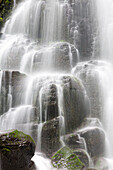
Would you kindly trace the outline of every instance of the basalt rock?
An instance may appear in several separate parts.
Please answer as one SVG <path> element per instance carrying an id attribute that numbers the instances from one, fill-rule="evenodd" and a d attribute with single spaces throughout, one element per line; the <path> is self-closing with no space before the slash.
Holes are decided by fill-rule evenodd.
<path id="1" fill-rule="evenodd" d="M 82 81 L 85 87 L 90 101 L 91 113 L 91 117 L 93 117 L 100 118 L 101 120 L 102 112 L 102 97 L 101 90 L 100 92 L 101 87 L 99 83 L 100 77 L 99 79 L 99 74 L 98 67 L 104 66 L 104 62 L 99 61 L 101 62 L 94 60 L 96 61 L 90 61 L 82 63 L 77 65 L 76 68 L 75 74 L 79 75 L 78 76 Z"/>
<path id="2" fill-rule="evenodd" d="M 64 168 L 71 170 L 69 169 L 74 170 L 76 170 L 74 169 L 79 170 L 83 170 L 84 166 L 84 165 L 79 159 L 76 155 L 76 154 L 73 153 L 69 148 L 65 146 L 66 147 L 61 148 L 60 150 L 56 152 L 54 156 L 52 158 L 52 162 L 54 167 L 60 169 L 58 168 L 64 169 L 66 169 Z"/>
<path id="3" fill-rule="evenodd" d="M 70 7 L 68 7 L 67 14 L 68 25 L 69 33 L 69 39 L 71 43 L 76 44 L 77 47 L 80 53 L 80 54 L 82 61 L 88 59 L 92 56 L 94 41 L 95 36 L 96 38 L 97 26 L 97 21 L 95 15 L 95 4 L 94 0 L 74 0 L 76 1 L 69 0 Z"/>
<path id="4" fill-rule="evenodd" d="M 25 87 L 26 89 L 24 81 L 26 79 L 26 75 L 21 73 L 17 71 L 0 71 L 1 77 L 1 87 L 0 91 L 1 89 L 0 102 L 0 114 L 4 114 L 2 113 L 7 112 L 10 107 L 12 107 L 16 106 L 20 104 L 19 101 L 21 102 L 25 93 L 24 94 L 25 90 Z"/>
<path id="5" fill-rule="evenodd" d="M 85 167 L 89 167 L 89 164 L 90 162 L 88 153 L 84 150 L 82 149 L 76 149 L 78 150 L 74 150 L 73 153 L 77 155 L 81 162 L 84 163 Z"/>
<path id="6" fill-rule="evenodd" d="M 84 145 L 84 141 L 83 140 L 80 136 L 79 134 L 74 133 L 72 134 L 65 135 L 64 140 L 65 138 L 65 143 L 69 148 L 75 150 L 73 149 L 77 149 L 82 148 L 80 149 L 85 149 Z"/>
<path id="7" fill-rule="evenodd" d="M 65 121 L 66 133 L 70 133 L 71 132 L 75 129 L 80 126 L 83 121 L 85 117 L 87 117 L 90 112 L 89 109 L 89 103 L 85 103 L 87 102 L 87 96 L 85 96 L 85 92 L 83 87 L 81 83 L 77 78 L 71 77 L 65 77 L 63 78 L 64 86 L 63 92 L 64 100 L 64 113 Z M 87 104 L 87 108 L 86 106 Z"/>
<path id="8" fill-rule="evenodd" d="M 33 64 L 33 72 L 42 71 L 60 72 L 65 73 L 69 73 L 71 71 L 71 67 L 75 65 L 77 63 L 78 59 L 77 54 L 78 56 L 75 46 L 66 42 L 58 42 L 60 43 L 52 44 L 49 48 L 45 47 L 44 51 L 42 47 L 42 51 L 40 48 L 40 52 L 38 52 L 34 55 Z"/>
<path id="9" fill-rule="evenodd" d="M 41 142 L 41 151 L 47 155 L 47 156 L 51 157 L 51 155 L 61 147 L 60 138 L 60 132 L 59 123 L 59 119 L 57 118 L 52 120 L 51 120 L 47 122 L 43 125 L 42 131 Z"/>
<path id="10" fill-rule="evenodd" d="M 32 138 L 24 133 L 17 130 L 8 131 L 0 134 L 0 152 L 1 170 L 28 170 L 31 166 L 31 158 L 33 157 L 35 150 L 35 144 Z"/>
<path id="11" fill-rule="evenodd" d="M 103 130 L 100 128 L 93 127 L 89 128 L 86 128 L 82 130 L 79 132 L 80 136 L 84 138 L 86 143 L 88 152 L 91 157 L 96 157 L 96 156 L 98 157 L 103 155 L 104 154 L 105 144 L 105 134 Z"/>

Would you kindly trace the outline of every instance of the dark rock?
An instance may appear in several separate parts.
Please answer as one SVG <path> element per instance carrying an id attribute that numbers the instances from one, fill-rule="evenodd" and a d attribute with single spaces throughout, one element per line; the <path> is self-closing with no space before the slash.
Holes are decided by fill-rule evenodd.
<path id="1" fill-rule="evenodd" d="M 81 149 L 76 149 L 78 150 L 74 150 L 73 153 L 77 155 L 81 162 L 84 163 L 85 167 L 89 167 L 90 159 L 90 158 L 88 154 L 85 150 Z"/>
<path id="2" fill-rule="evenodd" d="M 78 148 L 84 149 L 85 148 L 83 140 L 80 136 L 79 134 L 74 133 L 72 134 L 65 135 L 64 140 L 65 138 L 65 143 L 69 148 L 74 150 L 75 149 L 80 149 Z"/>
<path id="3" fill-rule="evenodd" d="M 91 117 L 95 117 L 101 119 L 102 113 L 102 105 L 103 99 L 102 94 L 100 90 L 101 89 L 101 85 L 99 84 L 100 80 L 98 68 L 99 66 L 101 70 L 101 67 L 104 67 L 104 62 L 93 60 L 95 61 L 90 61 L 82 63 L 77 65 L 76 68 L 75 74 L 79 75 L 78 76 L 82 81 L 84 85 L 88 95 L 90 103 L 91 113 Z"/>
<path id="4" fill-rule="evenodd" d="M 32 138 L 24 133 L 17 130 L 8 131 L 0 134 L 0 151 L 1 165 L 1 169 L 4 170 L 28 170 L 30 165 L 31 165 L 31 158 L 33 157 L 35 150 L 35 144 Z"/>
<path id="5" fill-rule="evenodd" d="M 85 93 L 85 91 L 81 83 L 77 78 L 73 77 L 65 77 L 63 78 L 64 86 L 63 92 L 64 100 L 64 113 L 65 121 L 66 133 L 70 133 L 71 132 L 75 129 L 80 126 L 84 119 L 84 118 L 88 116 L 90 112 L 89 109 L 89 103 L 85 103 L 87 102 L 87 97 Z"/>
<path id="6" fill-rule="evenodd" d="M 77 170 L 82 170 L 84 166 L 84 165 L 74 153 L 73 155 L 73 153 L 68 147 L 64 147 L 62 148 L 58 151 L 56 153 L 52 158 L 52 162 L 54 167 L 57 168 L 66 169 L 64 168 L 71 170 L 69 169 L 74 170 L 76 169 Z"/>
<path id="7" fill-rule="evenodd" d="M 12 102 L 12 106 L 12 107 L 17 106 L 20 104 L 21 104 L 23 97 L 25 94 L 25 87 L 26 89 L 25 83 L 26 75 L 17 71 L 0 71 L 1 75 L 1 87 L 0 104 L 0 114 L 4 114 L 3 113 L 8 111 L 8 110 L 11 106 L 10 106 Z M 9 97 L 11 97 L 11 101 L 10 99 Z"/>
<path id="8" fill-rule="evenodd" d="M 92 56 L 92 53 L 94 49 L 94 39 L 97 35 L 97 22 L 98 22 L 96 17 L 95 16 L 96 7 L 95 3 L 96 4 L 94 0 L 75 0 L 73 3 L 72 0 L 69 0 L 69 2 L 70 6 L 68 6 L 67 15 L 69 35 L 69 40 L 72 44 L 76 44 L 77 47 L 80 53 L 81 59 L 82 61 L 88 59 Z"/>
<path id="9" fill-rule="evenodd" d="M 59 123 L 59 119 L 57 118 L 52 120 L 51 120 L 47 122 L 43 125 L 42 131 L 41 142 L 41 151 L 45 153 L 46 153 L 46 155 L 50 157 L 51 156 L 53 152 L 57 151 L 60 147 L 61 146 L 60 139 L 60 134 Z"/>
<path id="10" fill-rule="evenodd" d="M 84 138 L 86 143 L 88 152 L 91 157 L 96 157 L 96 156 L 98 157 L 103 155 L 104 154 L 105 144 L 105 135 L 104 131 L 100 128 L 95 127 L 91 127 L 89 128 L 84 128 L 83 130 L 79 131 L 80 136 Z"/>
<path id="11" fill-rule="evenodd" d="M 3 33 L 0 33 L 0 39 L 3 35 Z"/>

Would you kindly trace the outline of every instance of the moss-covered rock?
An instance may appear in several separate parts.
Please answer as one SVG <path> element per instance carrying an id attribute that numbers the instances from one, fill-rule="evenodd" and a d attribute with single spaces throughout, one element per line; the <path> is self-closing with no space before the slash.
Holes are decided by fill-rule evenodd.
<path id="1" fill-rule="evenodd" d="M 14 2 L 13 0 L 1 0 L 0 3 L 0 31 L 3 25 L 6 21 L 6 20 L 10 14 L 12 10 Z"/>
<path id="2" fill-rule="evenodd" d="M 32 138 L 28 135 L 24 134 L 24 133 L 17 130 L 11 130 L 6 132 L 0 133 L 0 151 L 1 165 L 1 169 L 4 170 L 23 170 L 28 170 L 30 165 L 31 165 L 31 158 L 33 157 L 35 150 L 35 144 Z"/>
<path id="3" fill-rule="evenodd" d="M 59 169 L 60 168 L 67 168 L 69 170 L 76 170 L 74 169 L 78 170 L 82 170 L 84 167 L 84 165 L 76 155 L 76 154 L 73 153 L 69 148 L 65 146 L 66 147 L 61 148 L 52 158 L 52 160 L 53 166 Z"/>

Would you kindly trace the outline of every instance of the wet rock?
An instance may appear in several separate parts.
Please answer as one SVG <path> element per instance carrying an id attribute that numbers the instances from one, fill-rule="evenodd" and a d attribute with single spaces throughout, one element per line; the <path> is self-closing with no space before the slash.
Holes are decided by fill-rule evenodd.
<path id="1" fill-rule="evenodd" d="M 84 165 L 74 153 L 73 155 L 73 153 L 68 147 L 64 147 L 62 148 L 58 151 L 56 153 L 52 158 L 52 162 L 54 167 L 59 168 L 75 170 L 75 169 L 78 170 L 82 170 L 84 166 Z"/>
<path id="2" fill-rule="evenodd" d="M 33 64 L 33 72 L 42 71 L 56 72 L 69 73 L 71 71 L 71 67 L 75 65 L 76 64 L 78 60 L 77 56 L 77 52 L 76 47 L 68 43 L 64 42 L 60 42 L 55 44 L 54 44 L 47 48 L 47 47 L 41 49 L 40 52 L 36 53 L 34 57 Z"/>
<path id="3" fill-rule="evenodd" d="M 43 125 L 41 139 L 41 151 L 46 154 L 46 155 L 50 157 L 53 153 L 53 152 L 57 151 L 60 147 L 61 146 L 60 139 L 60 134 L 59 123 L 59 119 L 57 118 L 52 120 L 51 120 L 47 122 Z"/>
<path id="4" fill-rule="evenodd" d="M 50 86 L 46 87 L 42 94 L 42 109 L 43 107 L 42 112 L 42 119 L 43 121 L 48 120 L 50 120 L 58 116 L 59 115 L 58 106 L 58 99 L 57 92 L 57 88 L 55 84 L 51 84 Z"/>
<path id="5" fill-rule="evenodd" d="M 76 44 L 77 47 L 80 53 L 81 59 L 84 60 L 89 59 L 92 55 L 94 44 L 94 38 L 96 37 L 97 31 L 97 20 L 95 16 L 95 11 L 96 6 L 95 5 L 95 1 L 93 0 L 75 0 L 74 2 L 70 0 L 69 1 L 70 6 L 69 6 L 67 11 L 67 15 L 69 34 L 69 40 L 72 44 Z"/>
<path id="6" fill-rule="evenodd" d="M 85 167 L 89 167 L 89 165 L 90 159 L 88 154 L 85 150 L 81 149 L 76 149 L 78 150 L 74 150 L 73 153 L 77 155 L 81 162 L 84 163 Z"/>
<path id="7" fill-rule="evenodd" d="M 84 150 L 85 148 L 85 143 L 83 138 L 82 137 L 81 138 L 79 134 L 75 133 L 67 135 L 66 135 L 64 139 L 65 139 L 65 142 L 66 146 L 67 146 L 74 151 L 72 152 L 75 153 L 81 161 L 82 162 L 86 165 L 84 166 L 87 167 L 89 166 L 89 157 L 88 153 Z"/>
<path id="8" fill-rule="evenodd" d="M 100 89 L 102 89 L 101 85 L 99 84 L 100 80 L 99 74 L 100 74 L 101 67 L 104 67 L 105 65 L 105 63 L 104 62 L 93 60 L 95 61 L 90 61 L 82 63 L 77 65 L 76 68 L 75 74 L 79 75 L 78 76 L 82 81 L 85 87 L 89 98 L 91 110 L 91 117 L 101 118 L 99 119 L 101 119 L 102 113 L 102 101 L 103 103 L 102 98 L 103 100 L 102 94 Z"/>
<path id="9" fill-rule="evenodd" d="M 41 106 L 41 109 L 42 117 L 40 118 L 42 122 L 50 120 L 58 116 L 64 117 L 64 121 L 66 129 L 66 133 L 71 132 L 76 128 L 82 123 L 83 119 L 89 115 L 89 106 L 87 102 L 87 108 L 86 105 L 86 99 L 87 99 L 84 88 L 83 87 L 79 80 L 77 78 L 68 76 L 62 76 L 64 75 L 60 76 L 53 76 L 52 78 L 48 76 L 41 79 L 39 79 L 37 78 L 33 83 L 33 96 L 34 94 L 33 102 L 34 106 L 40 108 Z M 37 83 L 37 87 L 36 85 Z"/>
<path id="10" fill-rule="evenodd" d="M 64 85 L 63 94 L 64 98 L 63 103 L 64 101 L 64 113 L 65 121 L 66 133 L 70 133 L 71 132 L 75 129 L 80 126 L 84 119 L 84 118 L 88 116 L 90 112 L 89 109 L 89 105 L 85 91 L 81 83 L 77 78 L 73 77 L 68 77 L 68 76 L 63 78 Z"/>
<path id="11" fill-rule="evenodd" d="M 98 157 L 104 154 L 105 144 L 105 135 L 104 131 L 100 128 L 94 127 L 90 127 L 92 128 L 84 128 L 84 129 L 79 131 L 80 136 L 84 138 L 86 143 L 88 152 L 91 157 L 96 157 L 96 156 Z"/>
<path id="12" fill-rule="evenodd" d="M 98 127 L 102 127 L 102 124 L 98 118 L 85 118 L 81 126 L 82 127 L 96 127 L 94 126 Z"/>
<path id="13" fill-rule="evenodd" d="M 24 133 L 17 130 L 8 131 L 0 134 L 0 151 L 1 165 L 1 169 L 4 170 L 16 170 L 14 169 L 23 170 L 28 170 L 31 163 L 31 158 L 33 157 L 35 150 L 35 144 L 32 138 Z"/>
<path id="14" fill-rule="evenodd" d="M 72 134 L 65 135 L 64 140 L 65 138 L 65 144 L 71 149 L 80 149 L 78 148 L 84 149 L 84 144 L 83 140 L 80 136 L 79 134 L 74 133 Z"/>
<path id="15" fill-rule="evenodd" d="M 3 113 L 8 111 L 8 110 L 12 105 L 12 107 L 17 106 L 22 102 L 23 97 L 25 94 L 25 83 L 26 75 L 22 73 L 21 73 L 18 71 L 0 71 L 1 76 L 0 79 L 1 87 L 0 104 L 0 114 L 4 114 Z"/>
<path id="16" fill-rule="evenodd" d="M 94 158 L 93 162 L 94 160 L 94 164 L 95 168 L 103 170 L 110 170 L 111 169 L 110 164 L 110 160 L 111 162 L 113 161 L 108 159 L 107 161 L 107 159 L 103 157 L 97 158 L 99 157 L 95 158 Z"/>

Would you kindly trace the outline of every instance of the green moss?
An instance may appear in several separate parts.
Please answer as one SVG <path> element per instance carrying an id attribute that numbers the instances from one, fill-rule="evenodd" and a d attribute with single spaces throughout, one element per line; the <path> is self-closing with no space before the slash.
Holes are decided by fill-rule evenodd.
<path id="1" fill-rule="evenodd" d="M 10 152 L 10 149 L 6 148 L 3 148 L 3 152 L 4 151 Z"/>
<path id="2" fill-rule="evenodd" d="M 9 4 L 9 0 L 6 0 L 5 3 Z"/>
<path id="3" fill-rule="evenodd" d="M 20 139 L 24 138 L 24 139 L 29 141 L 35 143 L 33 139 L 28 135 L 27 135 L 24 133 L 20 131 L 16 130 L 12 131 L 11 133 L 5 134 L 9 137 Z"/>
<path id="4" fill-rule="evenodd" d="M 0 21 L 3 21 L 3 19 L 4 18 L 0 17 Z"/>
<path id="5" fill-rule="evenodd" d="M 65 146 L 66 147 L 61 148 L 52 158 L 52 162 L 54 167 L 59 169 L 60 168 L 67 168 L 69 170 L 76 170 L 74 169 L 78 170 L 82 170 L 84 166 L 84 165 L 80 160 L 69 148 Z"/>

